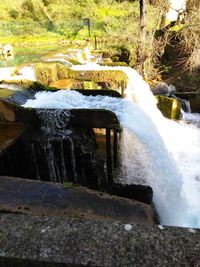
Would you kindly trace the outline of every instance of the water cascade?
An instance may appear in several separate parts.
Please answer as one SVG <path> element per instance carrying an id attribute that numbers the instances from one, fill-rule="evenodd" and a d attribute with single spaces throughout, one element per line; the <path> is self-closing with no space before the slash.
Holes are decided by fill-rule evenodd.
<path id="1" fill-rule="evenodd" d="M 24 106 L 36 108 L 77 109 L 83 108 L 96 109 L 102 108 L 110 110 L 116 113 L 124 129 L 122 141 L 122 176 L 126 179 L 126 183 L 137 183 L 148 184 L 153 188 L 154 196 L 154 203 L 160 218 L 161 224 L 194 227 L 200 227 L 200 130 L 194 126 L 183 122 L 178 122 L 169 120 L 163 117 L 161 113 L 157 108 L 155 99 L 148 85 L 136 71 L 128 67 L 101 67 L 96 64 L 72 67 L 77 70 L 106 70 L 115 69 L 123 71 L 127 74 L 129 81 L 125 93 L 127 99 L 121 99 L 102 96 L 84 96 L 77 92 L 73 91 L 41 92 L 37 93 L 34 100 L 28 100 Z"/>

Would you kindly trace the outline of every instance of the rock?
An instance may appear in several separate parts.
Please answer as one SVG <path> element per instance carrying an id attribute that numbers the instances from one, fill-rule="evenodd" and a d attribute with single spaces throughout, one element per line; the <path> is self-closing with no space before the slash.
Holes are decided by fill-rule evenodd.
<path id="1" fill-rule="evenodd" d="M 171 98 L 164 96 L 159 96 L 161 95 L 157 96 L 156 97 L 157 101 L 158 99 L 157 106 L 159 108 L 163 115 L 164 116 L 170 119 L 179 119 L 181 115 L 181 103 L 177 100 L 173 98 Z"/>
<path id="2" fill-rule="evenodd" d="M 122 197 L 133 199 L 149 204 L 153 203 L 152 202 L 153 195 L 153 191 L 151 187 L 146 185 L 132 184 L 128 185 L 122 184 L 118 184 L 114 183 L 111 185 L 110 192 L 110 193 Z"/>
<path id="3" fill-rule="evenodd" d="M 96 83 L 101 82 L 107 82 L 111 83 L 113 87 L 117 86 L 119 82 L 128 80 L 127 79 L 127 77 L 125 73 L 119 70 L 112 70 L 90 71 L 75 71 L 61 64 L 57 63 L 40 63 L 32 65 L 35 69 L 37 80 L 40 83 L 47 85 L 51 84 L 59 80 L 68 79 L 73 79 L 83 81 L 92 81 Z"/>
<path id="4" fill-rule="evenodd" d="M 1 122 L 0 127 L 0 155 L 1 155 L 11 146 L 15 143 L 19 136 L 23 133 L 24 129 L 25 128 L 23 124 L 15 123 L 6 123 L 2 124 Z"/>
<path id="5" fill-rule="evenodd" d="M 109 195 L 108 194 L 92 190 L 78 186 L 75 187 L 71 186 L 65 188 L 62 184 L 57 184 L 45 182 L 28 180 L 16 178 L 0 176 L 0 211 L 15 213 L 19 213 L 37 215 L 42 215 L 80 218 L 91 219 L 95 219 L 101 221 L 119 221 L 129 223 L 133 222 L 140 223 L 148 223 L 153 224 L 153 219 L 154 213 L 152 208 L 148 205 L 137 201 Z"/>
<path id="6" fill-rule="evenodd" d="M 51 87 L 54 87 L 60 89 L 74 89 L 72 88 L 82 89 L 83 87 L 83 82 L 78 80 L 72 79 L 61 79 L 63 80 L 58 80 L 50 84 Z"/>
<path id="7" fill-rule="evenodd" d="M 200 231 L 193 229 L 157 226 L 155 225 L 148 225 L 126 224 L 117 222 L 87 221 L 79 219 L 61 218 L 62 217 L 33 216 L 10 214 L 2 214 L 0 217 L 0 267 L 7 267 L 11 266 L 20 267 L 25 267 L 29 266 L 36 267 L 98 266 L 105 267 L 128 267 L 132 266 L 137 267 L 146 266 L 144 267 L 161 266 L 165 267 L 174 266 L 178 267 L 185 266 L 199 266 L 200 262 Z"/>
<path id="8" fill-rule="evenodd" d="M 11 105 L 3 101 L 2 102 L 0 98 L 0 123 L 7 121 L 15 121 L 15 116 L 14 107 Z"/>
<path id="9" fill-rule="evenodd" d="M 165 83 L 159 83 L 159 84 L 155 86 L 152 90 L 154 94 L 168 95 L 176 92 L 176 88 L 172 85 L 168 85 Z"/>
<path id="10" fill-rule="evenodd" d="M 101 63 L 98 65 L 105 66 L 113 66 L 111 67 L 119 66 L 123 66 L 127 67 L 129 65 L 125 62 L 116 61 L 114 62 L 107 62 L 109 63 L 105 62 Z"/>
<path id="11" fill-rule="evenodd" d="M 200 113 L 200 92 L 196 91 L 192 91 L 194 92 L 179 92 L 175 94 L 176 96 L 181 98 L 184 99 L 188 100 L 190 104 L 191 110 L 194 113 Z"/>

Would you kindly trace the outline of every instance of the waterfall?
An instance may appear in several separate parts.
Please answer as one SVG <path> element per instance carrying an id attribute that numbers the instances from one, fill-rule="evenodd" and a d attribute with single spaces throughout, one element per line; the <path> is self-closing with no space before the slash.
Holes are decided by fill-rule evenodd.
<path id="1" fill-rule="evenodd" d="M 37 110 L 37 113 L 40 119 L 41 123 L 41 130 L 44 136 L 39 143 L 45 154 L 50 181 L 55 182 L 60 182 L 65 181 L 69 178 L 68 176 L 64 153 L 64 144 L 66 137 L 70 140 L 70 145 L 74 143 L 69 136 L 72 132 L 67 127 L 67 123 L 70 117 L 70 112 L 65 110 L 61 110 Z M 72 161 L 74 161 L 74 155 L 72 155 Z M 61 162 L 58 162 L 57 158 L 60 158 Z M 60 141 L 56 141 L 59 137 Z M 36 165 L 36 171 L 38 168 L 36 163 Z M 36 162 L 37 164 L 37 159 Z"/>
<path id="2" fill-rule="evenodd" d="M 128 67 L 101 67 L 96 64 L 89 64 L 84 66 L 74 66 L 73 69 L 80 70 L 108 70 L 112 69 L 122 70 L 127 74 L 129 81 L 125 92 L 128 99 L 122 99 L 103 96 L 84 96 L 77 92 L 64 90 L 54 92 L 40 92 L 35 95 L 36 99 L 27 101 L 24 107 L 65 109 L 84 108 L 97 109 L 101 108 L 110 110 L 116 113 L 124 130 L 122 141 L 122 173 L 125 177 L 127 183 L 144 183 L 149 185 L 153 188 L 154 196 L 153 200 L 162 224 L 171 225 L 193 227 L 200 227 L 200 130 L 196 127 L 183 122 L 177 122 L 164 118 L 156 105 L 156 100 L 150 90 L 148 85 L 136 71 Z"/>
<path id="3" fill-rule="evenodd" d="M 37 110 L 38 117 L 39 117 L 42 124 L 41 126 L 41 130 L 45 133 L 43 134 L 47 134 L 51 136 L 53 135 L 60 136 L 64 138 L 65 136 L 70 134 L 72 132 L 67 128 L 67 124 L 70 118 L 70 112 L 66 110 L 61 110 L 57 109 L 59 110 Z"/>

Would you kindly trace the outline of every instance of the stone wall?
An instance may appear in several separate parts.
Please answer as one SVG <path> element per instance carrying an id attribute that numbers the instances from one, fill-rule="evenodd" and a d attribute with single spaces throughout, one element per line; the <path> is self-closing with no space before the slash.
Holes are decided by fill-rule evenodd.
<path id="1" fill-rule="evenodd" d="M 200 231 L 192 229 L 167 227 L 147 225 L 128 224 L 116 222 L 104 222 L 75 219 L 52 217 L 44 217 L 7 214 L 0 214 L 0 266 L 3 267 L 15 266 L 26 267 L 30 266 L 34 267 L 43 266 L 53 267 L 60 266 L 108 266 L 122 267 L 161 266 L 165 267 L 174 266 L 192 266 L 196 267 L 200 266 Z"/>

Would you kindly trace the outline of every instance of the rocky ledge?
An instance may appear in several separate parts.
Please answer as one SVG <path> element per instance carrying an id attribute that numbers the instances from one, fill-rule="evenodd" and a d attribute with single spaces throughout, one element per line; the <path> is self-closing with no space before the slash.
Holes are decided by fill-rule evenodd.
<path id="1" fill-rule="evenodd" d="M 150 205 L 134 200 L 127 199 L 92 190 L 79 186 L 74 186 L 70 183 L 62 184 L 29 180 L 18 178 L 4 177 L 0 176 L 0 212 L 34 215 L 69 217 L 73 218 L 94 219 L 101 221 L 119 221 L 127 223 L 144 223 L 153 224 L 154 212 Z"/>
<path id="2" fill-rule="evenodd" d="M 82 266 L 110 266 L 121 267 L 132 266 L 136 267 L 147 266 L 192 266 L 196 267 L 200 266 L 200 231 L 192 229 L 171 228 L 153 225 L 148 225 L 126 224 L 118 222 L 107 222 L 99 221 L 74 219 L 59 217 L 44 217 L 10 214 L 0 214 L 0 267 L 7 267 L 11 266 L 20 267 L 39 267 L 43 266 L 47 267 Z"/>

